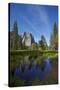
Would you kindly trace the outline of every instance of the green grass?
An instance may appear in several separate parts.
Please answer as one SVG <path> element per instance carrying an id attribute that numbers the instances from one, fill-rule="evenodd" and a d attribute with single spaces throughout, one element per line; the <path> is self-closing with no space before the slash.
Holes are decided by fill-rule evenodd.
<path id="1" fill-rule="evenodd" d="M 37 55 L 41 55 L 45 53 L 58 53 L 58 50 L 53 50 L 55 51 L 51 50 L 11 50 L 10 53 L 10 55 L 24 55 L 22 56 L 29 55 L 34 55 L 32 56 Z"/>

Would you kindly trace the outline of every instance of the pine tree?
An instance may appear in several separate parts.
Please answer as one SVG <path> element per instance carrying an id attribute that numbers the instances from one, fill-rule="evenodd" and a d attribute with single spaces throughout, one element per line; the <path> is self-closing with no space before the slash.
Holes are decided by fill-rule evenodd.
<path id="1" fill-rule="evenodd" d="M 50 40 L 50 45 L 51 49 L 57 50 L 58 48 L 58 29 L 56 23 L 54 23 L 54 26 L 52 34 Z"/>
<path id="2" fill-rule="evenodd" d="M 14 40 L 13 43 L 13 48 L 14 50 L 18 49 L 18 31 L 17 22 L 15 22 L 13 26 L 13 30 L 14 34 L 13 39 Z"/>
<path id="3" fill-rule="evenodd" d="M 47 43 L 45 38 L 42 34 L 41 39 L 39 42 L 39 46 L 42 48 L 40 49 L 46 49 L 47 47 Z"/>

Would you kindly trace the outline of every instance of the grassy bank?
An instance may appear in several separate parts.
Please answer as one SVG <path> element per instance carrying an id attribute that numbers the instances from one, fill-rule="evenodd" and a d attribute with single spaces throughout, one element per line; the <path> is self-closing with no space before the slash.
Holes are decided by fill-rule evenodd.
<path id="1" fill-rule="evenodd" d="M 10 55 L 32 55 L 33 53 L 33 57 L 35 55 L 41 55 L 45 53 L 58 53 L 58 50 L 11 50 L 10 53 Z"/>

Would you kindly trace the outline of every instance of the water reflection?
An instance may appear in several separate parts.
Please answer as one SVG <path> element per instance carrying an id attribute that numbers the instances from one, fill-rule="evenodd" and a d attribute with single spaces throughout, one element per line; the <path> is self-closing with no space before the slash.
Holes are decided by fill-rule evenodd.
<path id="1" fill-rule="evenodd" d="M 23 58 L 23 63 L 20 64 L 20 66 L 15 69 L 14 75 L 17 79 L 20 79 L 20 80 L 25 80 L 25 81 L 32 81 L 32 80 L 35 80 L 37 77 L 39 80 L 44 80 L 46 76 L 49 72 L 51 70 L 52 67 L 52 65 L 49 58 L 41 60 L 41 58 L 39 58 L 39 60 L 37 59 L 38 57 L 35 57 L 33 58 L 33 57 L 26 56 Z M 38 62 L 40 62 L 39 64 Z M 41 62 L 42 61 L 42 63 Z M 40 60 L 41 60 L 41 61 Z"/>

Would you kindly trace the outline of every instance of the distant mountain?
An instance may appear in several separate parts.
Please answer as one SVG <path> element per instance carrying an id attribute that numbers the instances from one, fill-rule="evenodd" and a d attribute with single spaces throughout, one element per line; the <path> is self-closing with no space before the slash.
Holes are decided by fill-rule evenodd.
<path id="1" fill-rule="evenodd" d="M 31 46 L 31 38 L 30 33 L 26 32 L 24 32 L 23 39 L 22 40 L 22 44 L 24 44 L 26 46 Z"/>
<path id="2" fill-rule="evenodd" d="M 35 41 L 33 35 L 30 33 L 31 40 L 31 44 L 34 43 L 35 43 Z"/>
<path id="3" fill-rule="evenodd" d="M 32 43 L 35 43 L 34 38 L 31 33 L 27 32 L 24 32 L 23 39 L 22 40 L 22 44 L 23 44 L 28 47 L 32 45 Z"/>

